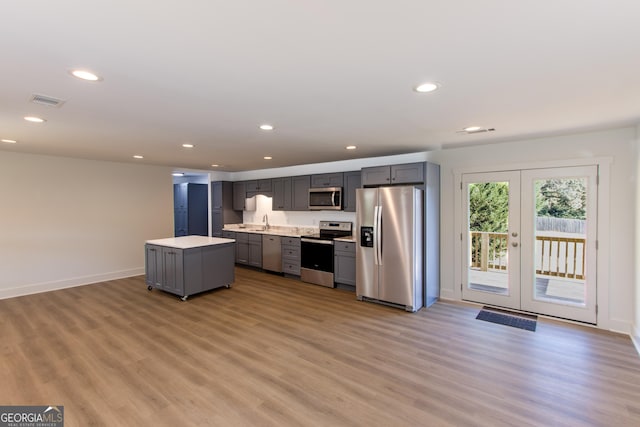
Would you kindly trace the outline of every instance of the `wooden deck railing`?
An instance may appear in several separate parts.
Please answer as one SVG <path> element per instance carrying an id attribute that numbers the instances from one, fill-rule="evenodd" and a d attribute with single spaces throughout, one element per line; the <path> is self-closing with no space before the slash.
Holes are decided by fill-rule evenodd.
<path id="1" fill-rule="evenodd" d="M 557 236 L 536 236 L 535 260 L 536 274 L 584 280 L 585 275 L 586 238 L 573 238 Z M 470 232 L 471 250 L 471 267 L 483 271 L 507 269 L 507 255 L 508 233 Z"/>

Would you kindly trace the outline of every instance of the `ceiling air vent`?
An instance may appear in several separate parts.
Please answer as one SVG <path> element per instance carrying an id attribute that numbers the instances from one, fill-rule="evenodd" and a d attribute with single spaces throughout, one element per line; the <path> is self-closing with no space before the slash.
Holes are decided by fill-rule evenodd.
<path id="1" fill-rule="evenodd" d="M 33 94 L 30 101 L 36 104 L 45 105 L 50 107 L 59 108 L 67 101 L 64 100 L 44 95 L 38 94 Z"/>

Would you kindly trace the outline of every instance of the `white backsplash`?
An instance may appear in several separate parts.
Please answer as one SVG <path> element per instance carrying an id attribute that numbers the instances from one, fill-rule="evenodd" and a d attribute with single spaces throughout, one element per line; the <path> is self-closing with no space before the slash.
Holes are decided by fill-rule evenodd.
<path id="1" fill-rule="evenodd" d="M 310 226 L 317 227 L 320 220 L 350 221 L 355 225 L 356 214 L 354 212 L 332 211 L 272 211 L 272 198 L 261 195 L 256 196 L 256 211 L 243 211 L 243 222 L 247 224 L 262 224 L 264 215 L 268 215 L 268 220 L 270 225 L 279 226 Z"/>

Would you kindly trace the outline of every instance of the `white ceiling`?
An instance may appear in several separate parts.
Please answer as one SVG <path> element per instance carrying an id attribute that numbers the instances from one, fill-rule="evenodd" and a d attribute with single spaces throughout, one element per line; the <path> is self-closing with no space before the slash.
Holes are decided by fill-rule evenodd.
<path id="1" fill-rule="evenodd" d="M 18 140 L 17 144 L 0 143 L 2 150 L 214 170 L 210 164 L 222 164 L 219 170 L 236 171 L 406 153 L 634 124 L 640 122 L 640 2 L 636 0 L 483 0 L 398 0 L 394 1 L 350 0 L 297 1 L 291 0 L 190 0 L 186 1 L 114 0 L 97 2 L 74 0 L 5 1 L 0 8 L 0 138 Z M 104 77 L 102 82 L 88 83 L 69 76 L 69 69 L 86 68 Z M 28 100 L 37 93 L 67 100 L 61 108 L 36 105 Z M 423 81 L 438 81 L 440 90 L 421 95 L 411 89 Z M 456 132 L 470 124 L 497 130 L 469 135 Z M 39 126 L 22 120 L 25 115 L 38 115 L 48 120 Z M 272 123 L 277 129 L 266 133 L 257 127 L 262 123 Z M 181 148 L 182 143 L 196 144 L 194 149 Z M 144 160 L 133 160 L 134 153 L 144 155 Z M 344 150 L 353 143 L 355 151 Z"/>

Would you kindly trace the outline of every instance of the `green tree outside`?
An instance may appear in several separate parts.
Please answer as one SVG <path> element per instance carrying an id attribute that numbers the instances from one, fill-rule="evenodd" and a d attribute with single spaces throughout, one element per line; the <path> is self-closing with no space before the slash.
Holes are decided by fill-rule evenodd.
<path id="1" fill-rule="evenodd" d="M 586 220 L 586 203 L 587 199 L 586 190 L 586 179 L 549 179 L 547 180 L 537 180 L 535 183 L 536 204 L 537 216 L 558 218 L 577 219 Z"/>
<path id="2" fill-rule="evenodd" d="M 489 182 L 487 183 L 474 183 L 469 185 L 469 230 L 471 231 L 507 233 L 508 228 L 508 202 L 509 192 L 508 183 L 504 182 Z"/>
<path id="3" fill-rule="evenodd" d="M 536 206 L 537 216 L 544 217 L 575 219 L 586 220 L 586 200 L 587 200 L 585 179 L 548 179 L 535 181 Z M 469 185 L 469 231 L 495 232 L 504 233 L 508 231 L 508 216 L 509 208 L 508 204 L 509 192 L 508 182 L 489 182 L 485 183 L 473 183 Z"/>

